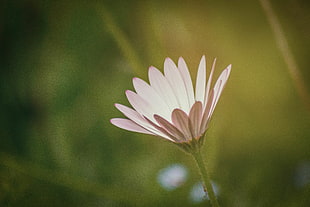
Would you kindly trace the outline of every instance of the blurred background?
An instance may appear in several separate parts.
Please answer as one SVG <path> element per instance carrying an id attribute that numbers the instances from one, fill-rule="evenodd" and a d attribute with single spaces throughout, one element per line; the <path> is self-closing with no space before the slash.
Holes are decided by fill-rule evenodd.
<path id="1" fill-rule="evenodd" d="M 220 204 L 231 207 L 262 206 L 291 207 L 310 206 L 310 113 L 309 102 L 298 94 L 271 27 L 259 1 L 232 0 L 204 1 L 78 1 L 23 0 L 17 1 L 3 0 L 0 6 L 0 72 L 0 206 L 155 206 L 211 206 L 203 196 L 198 171 L 191 157 L 185 154 L 172 144 L 156 137 L 129 132 L 115 127 L 108 122 L 111 118 L 124 116 L 112 105 L 119 102 L 129 106 L 124 93 L 126 89 L 133 89 L 131 77 L 139 77 L 146 80 L 148 67 L 152 65 L 162 70 L 164 59 L 170 56 L 175 62 L 182 55 L 188 64 L 192 77 L 195 77 L 200 58 L 205 53 L 209 71 L 214 57 L 217 57 L 216 76 L 229 64 L 233 65 L 230 78 L 215 112 L 207 136 L 203 151 Z M 310 6 L 307 0 L 273 0 L 271 4 L 284 32 L 304 83 L 302 87 L 310 93 L 309 51 L 310 43 Z"/>

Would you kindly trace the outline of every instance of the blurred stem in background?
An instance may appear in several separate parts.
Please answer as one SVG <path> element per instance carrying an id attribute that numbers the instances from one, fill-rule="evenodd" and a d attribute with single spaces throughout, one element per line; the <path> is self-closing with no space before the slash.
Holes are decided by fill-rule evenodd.
<path id="1" fill-rule="evenodd" d="M 138 74 L 139 72 L 144 70 L 143 64 L 141 62 L 136 52 L 126 36 L 123 32 L 118 26 L 115 22 L 110 12 L 105 8 L 103 4 L 97 4 L 97 10 L 101 16 L 106 28 L 111 34 L 117 43 L 123 54 L 131 66 L 132 69 L 135 74 Z"/>
<path id="2" fill-rule="evenodd" d="M 269 0 L 259 0 L 269 23 L 274 34 L 277 45 L 281 53 L 288 68 L 289 73 L 292 79 L 296 89 L 299 95 L 303 101 L 309 111 L 310 111 L 310 96 L 308 90 L 307 92 L 306 84 L 301 74 L 297 64 L 292 53 L 290 49 L 289 50 L 288 42 L 285 36 L 282 28 L 277 17 L 276 17 L 275 13 L 272 8 L 270 3 Z"/>

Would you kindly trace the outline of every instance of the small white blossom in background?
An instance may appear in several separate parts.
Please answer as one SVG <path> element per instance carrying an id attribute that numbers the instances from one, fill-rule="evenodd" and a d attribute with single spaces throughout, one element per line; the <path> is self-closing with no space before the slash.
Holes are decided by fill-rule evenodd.
<path id="1" fill-rule="evenodd" d="M 197 182 L 192 188 L 190 192 L 189 198 L 191 202 L 197 204 L 203 202 L 205 200 L 209 200 L 209 199 L 204 191 L 204 190 L 202 182 Z M 219 194 L 219 189 L 217 185 L 213 182 L 211 182 L 212 184 L 212 186 L 215 192 L 215 195 L 218 196 Z"/>
<path id="2" fill-rule="evenodd" d="M 172 164 L 174 165 L 169 165 L 169 166 L 161 170 L 160 171 L 158 175 L 157 179 L 160 185 L 165 189 L 169 191 L 173 190 L 181 186 L 187 179 L 188 172 L 184 165 L 178 164 Z"/>

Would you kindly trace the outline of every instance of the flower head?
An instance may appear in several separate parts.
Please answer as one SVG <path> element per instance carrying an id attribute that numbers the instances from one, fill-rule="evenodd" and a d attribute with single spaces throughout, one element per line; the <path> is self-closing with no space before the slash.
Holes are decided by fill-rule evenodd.
<path id="1" fill-rule="evenodd" d="M 127 98 L 133 109 L 120 104 L 115 104 L 116 108 L 124 114 L 129 119 L 119 118 L 115 118 L 111 119 L 111 123 L 118 127 L 131 131 L 159 136 L 172 142 L 182 146 L 182 148 L 191 148 L 196 142 L 200 146 L 214 110 L 230 74 L 231 68 L 231 64 L 221 73 L 213 88 L 211 90 L 211 84 L 215 66 L 216 60 L 214 60 L 208 80 L 206 82 L 206 64 L 205 55 L 201 59 L 198 69 L 195 91 L 187 65 L 182 57 L 179 58 L 177 66 L 170 58 L 166 58 L 164 65 L 164 74 L 154 67 L 150 67 L 148 72 L 150 84 L 138 78 L 133 78 L 133 83 L 136 93 L 127 89 L 126 93 Z"/>

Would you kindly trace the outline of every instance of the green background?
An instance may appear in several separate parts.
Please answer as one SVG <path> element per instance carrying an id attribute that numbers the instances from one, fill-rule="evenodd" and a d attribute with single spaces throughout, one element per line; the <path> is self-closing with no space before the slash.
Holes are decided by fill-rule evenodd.
<path id="1" fill-rule="evenodd" d="M 207 200 L 197 205 L 190 202 L 189 195 L 192 186 L 200 180 L 197 168 L 191 157 L 185 154 L 172 144 L 156 137 L 125 131 L 111 125 L 109 119 L 124 116 L 112 105 L 119 102 L 129 106 L 124 93 L 125 89 L 133 89 L 131 77 L 139 77 L 146 80 L 148 67 L 152 65 L 162 70 L 164 59 L 169 56 L 176 62 L 179 56 L 184 57 L 190 69 L 191 75 L 195 77 L 200 58 L 205 53 L 209 72 L 214 57 L 217 57 L 216 76 L 228 65 L 232 64 L 231 76 L 215 111 L 207 136 L 203 151 L 212 178 L 220 188 L 219 201 L 222 206 L 239 207 L 248 206 L 277 207 L 310 206 L 310 112 L 309 103 L 303 101 L 297 92 L 274 35 L 259 1 L 234 0 L 204 1 L 49 1 L 22 0 L 18 1 L 3 0 L 0 6 L 0 41 L 1 45 L 0 70 L 0 206 L 210 206 Z M 306 0 L 271 1 L 305 83 L 304 88 L 310 92 L 309 50 L 310 46 L 310 6 Z M 174 163 L 180 163 L 188 169 L 188 176 L 184 184 L 172 191 L 166 191 L 157 183 L 157 175 L 160 170 Z"/>

